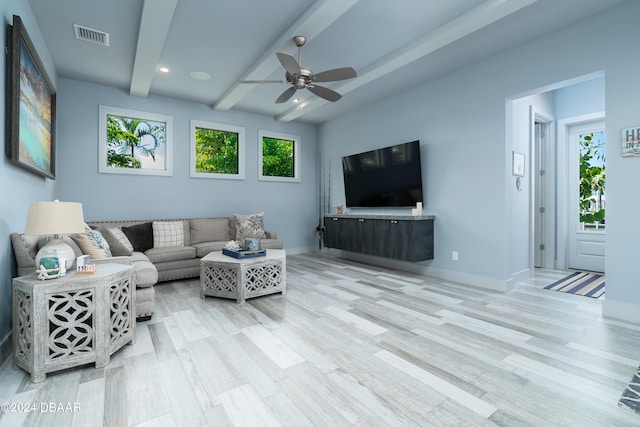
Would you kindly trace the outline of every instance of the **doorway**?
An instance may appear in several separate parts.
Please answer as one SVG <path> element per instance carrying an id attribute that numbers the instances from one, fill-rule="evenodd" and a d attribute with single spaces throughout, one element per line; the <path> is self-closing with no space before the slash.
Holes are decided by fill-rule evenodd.
<path id="1" fill-rule="evenodd" d="M 562 270 L 573 269 L 604 272 L 605 257 L 606 223 L 604 216 L 606 205 L 604 172 L 606 168 L 606 141 L 604 113 L 597 113 L 558 121 L 557 143 L 553 138 L 555 121 L 552 116 L 531 108 L 531 154 L 532 158 L 531 231 L 532 240 L 531 265 L 537 268 Z M 587 169 L 587 176 L 580 175 Z"/>
<path id="2" fill-rule="evenodd" d="M 532 108 L 531 113 L 532 128 L 533 132 L 531 149 L 532 153 L 532 178 L 533 233 L 533 266 L 537 268 L 554 269 L 556 246 L 555 203 L 555 147 L 553 135 L 554 117 L 548 114 L 540 112 Z"/>
<path id="3" fill-rule="evenodd" d="M 605 216 L 606 207 L 605 184 L 606 158 L 606 137 L 604 120 L 596 120 L 570 125 L 567 130 L 567 145 L 568 195 L 567 244 L 568 268 L 573 269 L 604 272 L 605 266 L 606 221 Z"/>

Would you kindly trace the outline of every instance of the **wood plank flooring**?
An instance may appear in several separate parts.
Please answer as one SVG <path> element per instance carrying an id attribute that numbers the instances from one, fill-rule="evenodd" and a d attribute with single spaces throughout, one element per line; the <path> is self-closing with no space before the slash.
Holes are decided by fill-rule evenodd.
<path id="1" fill-rule="evenodd" d="M 46 381 L 33 385 L 24 371 L 13 369 L 11 358 L 0 367 L 0 402 L 30 403 L 36 411 L 0 413 L 0 426 L 352 426 L 429 426 L 450 425 L 489 426 L 640 426 L 640 416 L 618 407 L 617 402 L 640 362 L 640 327 L 601 318 L 601 301 L 542 289 L 562 276 L 559 272 L 537 271 L 534 278 L 518 283 L 513 291 L 499 293 L 461 284 L 334 258 L 325 254 L 314 253 L 287 257 L 287 293 L 251 299 L 239 306 L 235 301 L 215 298 L 200 299 L 198 279 L 157 284 L 157 309 L 151 321 L 138 324 L 136 342 L 116 353 L 107 367 L 96 369 L 91 365 L 48 375 Z"/>

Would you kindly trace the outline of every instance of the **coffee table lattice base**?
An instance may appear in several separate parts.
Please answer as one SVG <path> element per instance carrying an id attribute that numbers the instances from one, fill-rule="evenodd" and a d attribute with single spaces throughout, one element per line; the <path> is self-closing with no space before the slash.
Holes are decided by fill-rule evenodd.
<path id="1" fill-rule="evenodd" d="M 268 250 L 267 256 L 247 259 L 235 259 L 219 253 L 212 253 L 204 257 L 201 262 L 201 298 L 208 296 L 236 299 L 238 303 L 244 303 L 246 299 L 280 292 L 286 294 L 286 258 L 283 250 Z"/>

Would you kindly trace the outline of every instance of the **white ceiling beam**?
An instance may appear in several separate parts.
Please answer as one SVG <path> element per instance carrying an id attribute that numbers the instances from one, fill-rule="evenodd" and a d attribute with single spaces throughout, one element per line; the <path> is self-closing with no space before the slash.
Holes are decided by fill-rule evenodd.
<path id="1" fill-rule="evenodd" d="M 177 4 L 177 0 L 145 0 L 142 13 L 130 89 L 130 95 L 144 97 L 148 95 L 164 45 Z"/>
<path id="2" fill-rule="evenodd" d="M 403 48 L 374 62 L 358 72 L 359 76 L 333 88 L 344 95 L 408 64 L 434 52 L 472 33 L 528 6 L 540 0 L 490 0 L 485 2 L 408 44 Z M 310 97 L 304 101 L 275 117 L 276 121 L 288 122 L 304 115 L 330 102 L 318 97 Z"/>
<path id="3" fill-rule="evenodd" d="M 255 88 L 256 84 L 240 84 L 239 80 L 261 80 L 266 79 L 275 71 L 281 67 L 274 53 L 284 45 L 291 42 L 292 37 L 296 35 L 304 35 L 310 41 L 322 32 L 356 4 L 360 0 L 318 0 L 284 33 L 277 40 L 243 75 L 213 104 L 212 108 L 218 111 L 226 111 L 230 109 Z"/>

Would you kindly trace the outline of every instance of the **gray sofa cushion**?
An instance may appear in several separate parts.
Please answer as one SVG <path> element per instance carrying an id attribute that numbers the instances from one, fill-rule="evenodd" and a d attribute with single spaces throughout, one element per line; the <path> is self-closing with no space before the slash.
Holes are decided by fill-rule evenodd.
<path id="1" fill-rule="evenodd" d="M 216 242 L 206 242 L 198 243 L 193 245 L 197 252 L 197 257 L 201 258 L 214 251 L 221 251 L 224 247 L 227 241 L 218 241 Z"/>
<path id="2" fill-rule="evenodd" d="M 136 294 L 136 302 L 135 306 L 136 312 L 136 317 L 150 316 L 154 313 L 155 305 L 155 290 L 153 286 L 137 289 Z"/>
<path id="3" fill-rule="evenodd" d="M 235 238 L 235 236 L 232 237 L 228 218 L 202 218 L 200 219 L 191 219 L 190 223 L 191 225 L 191 245 L 204 242 L 221 241 L 226 242 Z"/>
<path id="4" fill-rule="evenodd" d="M 136 278 L 136 286 L 140 288 L 149 287 L 157 283 L 158 279 L 158 272 L 156 267 L 144 253 L 134 251 L 131 255 L 131 261 L 135 268 Z"/>
<path id="5" fill-rule="evenodd" d="M 144 252 L 152 263 L 157 263 L 174 261 L 196 258 L 196 249 L 191 246 L 178 246 L 176 247 L 152 248 Z"/>
<path id="6" fill-rule="evenodd" d="M 260 245 L 261 249 L 283 249 L 283 242 L 279 240 L 275 239 L 270 239 L 266 238 L 268 239 L 261 239 L 260 241 Z"/>

